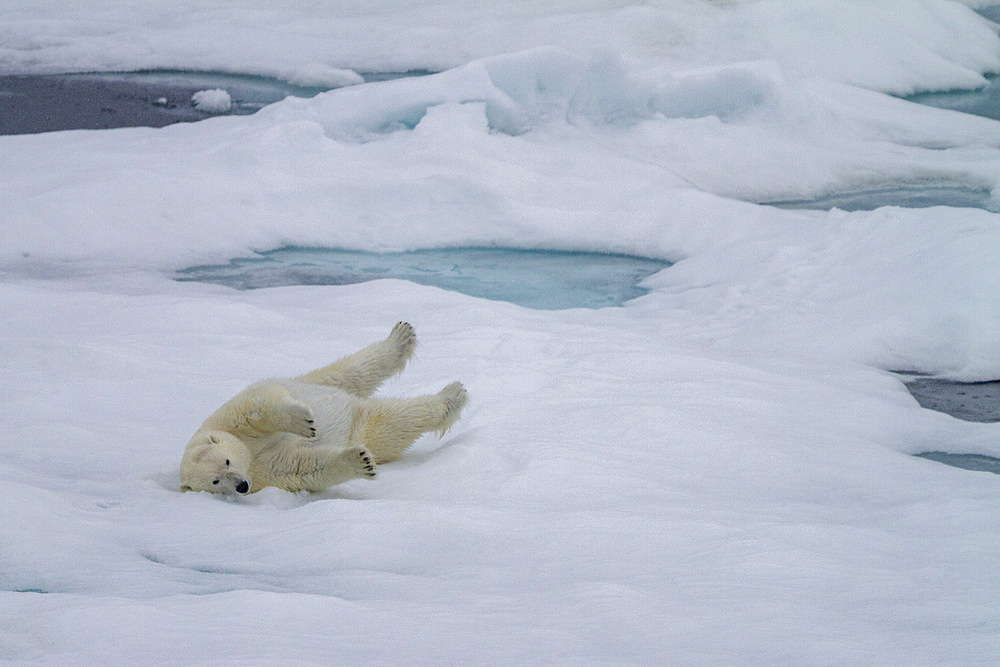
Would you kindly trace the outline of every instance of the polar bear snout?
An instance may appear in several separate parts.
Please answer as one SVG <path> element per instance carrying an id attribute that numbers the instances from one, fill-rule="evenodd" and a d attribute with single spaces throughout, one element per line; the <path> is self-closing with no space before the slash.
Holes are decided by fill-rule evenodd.
<path id="1" fill-rule="evenodd" d="M 237 473 L 228 472 L 219 477 L 219 489 L 225 493 L 235 493 L 241 495 L 246 495 L 249 491 L 251 487 L 251 480 Z"/>

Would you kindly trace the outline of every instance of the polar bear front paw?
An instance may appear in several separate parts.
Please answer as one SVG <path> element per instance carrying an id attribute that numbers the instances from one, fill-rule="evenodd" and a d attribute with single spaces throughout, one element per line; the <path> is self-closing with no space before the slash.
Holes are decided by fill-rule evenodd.
<path id="1" fill-rule="evenodd" d="M 307 405 L 297 402 L 293 402 L 288 405 L 285 411 L 286 421 L 284 431 L 295 434 L 305 438 L 316 438 L 316 432 L 313 412 Z"/>

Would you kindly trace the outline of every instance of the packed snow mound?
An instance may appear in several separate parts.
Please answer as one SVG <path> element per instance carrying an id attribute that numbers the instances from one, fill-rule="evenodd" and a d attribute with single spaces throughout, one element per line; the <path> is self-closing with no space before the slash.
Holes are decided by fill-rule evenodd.
<path id="1" fill-rule="evenodd" d="M 226 113 L 230 111 L 232 107 L 232 100 L 230 95 L 226 90 L 220 89 L 211 89 L 199 91 L 193 94 L 191 100 L 194 107 L 199 111 L 214 114 Z"/>
<path id="2" fill-rule="evenodd" d="M 865 0 L 766 0 L 761 2 L 742 2 L 723 17 L 719 33 L 739 41 L 752 42 L 751 49 L 774 59 L 799 76 L 819 77 L 901 95 L 927 90 L 979 87 L 984 83 L 982 71 L 1000 71 L 1000 54 L 994 26 L 960 3 L 922 0 L 891 0 L 880 2 Z M 737 33 L 745 33 L 748 37 L 738 38 Z M 745 57 L 754 51 L 743 51 Z"/>
<path id="3" fill-rule="evenodd" d="M 947 123 L 950 135 L 963 145 L 994 145 L 1000 135 L 1000 126 L 986 119 L 959 119 L 951 112 L 928 108 L 852 87 L 822 81 L 792 82 L 773 59 L 680 70 L 637 67 L 615 53 L 585 54 L 554 47 L 545 47 L 478 60 L 435 75 L 382 82 L 323 94 L 311 99 L 291 98 L 264 110 L 259 116 L 271 122 L 305 117 L 321 123 L 329 137 L 342 141 L 365 141 L 390 132 L 415 129 L 431 107 L 452 104 L 482 104 L 490 129 L 515 136 L 549 123 L 563 123 L 631 127 L 647 121 L 713 119 L 733 127 L 760 126 L 768 133 L 780 123 L 811 127 L 809 131 L 835 133 L 838 129 L 828 107 L 835 106 L 856 126 L 851 133 L 865 132 L 871 140 L 887 135 L 903 143 L 922 145 L 943 141 L 940 137 L 928 138 L 934 124 Z M 689 132 L 724 133 L 715 127 L 686 123 Z M 742 145 L 758 143 L 741 136 Z M 870 112 L 874 105 L 885 107 L 885 111 Z M 836 145 L 848 137 L 838 137 L 829 143 Z M 895 120 L 885 120 L 884 112 L 891 112 Z"/>
<path id="4" fill-rule="evenodd" d="M 651 107 L 659 113 L 672 118 L 694 118 L 715 117 L 724 122 L 733 120 L 759 109 L 766 110 L 777 105 L 782 90 L 789 87 L 779 68 L 772 61 L 761 61 L 677 72 L 664 77 L 656 86 L 651 96 Z"/>

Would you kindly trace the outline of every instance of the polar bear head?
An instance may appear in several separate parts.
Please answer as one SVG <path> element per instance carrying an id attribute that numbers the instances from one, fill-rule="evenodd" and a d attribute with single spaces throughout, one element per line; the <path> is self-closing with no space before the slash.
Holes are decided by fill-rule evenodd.
<path id="1" fill-rule="evenodd" d="M 249 492 L 251 485 L 249 473 L 251 458 L 248 448 L 235 436 L 227 432 L 211 430 L 197 433 L 189 443 L 184 453 L 180 468 L 181 491 L 206 491 L 214 493 L 245 494 Z"/>

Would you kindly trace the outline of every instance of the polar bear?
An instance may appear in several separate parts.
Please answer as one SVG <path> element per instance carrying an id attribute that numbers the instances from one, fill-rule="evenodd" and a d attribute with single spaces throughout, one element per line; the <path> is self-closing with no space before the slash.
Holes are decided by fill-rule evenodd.
<path id="1" fill-rule="evenodd" d="M 271 485 L 290 491 L 319 491 L 354 478 L 375 478 L 378 465 L 397 459 L 422 433 L 436 431 L 442 434 L 455 424 L 468 396 L 462 384 L 454 381 L 436 394 L 412 398 L 370 398 L 380 383 L 403 370 L 417 343 L 413 326 L 399 321 L 386 338 L 340 360 L 296 378 L 267 380 L 254 384 L 230 400 L 206 420 L 187 444 L 180 467 L 181 490 L 234 494 L 245 494 Z"/>

